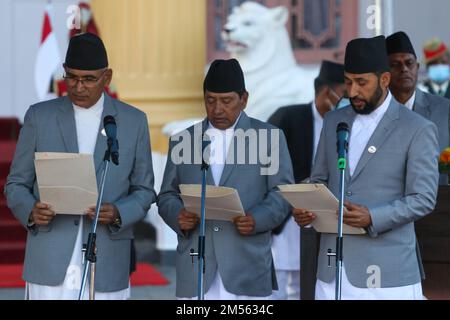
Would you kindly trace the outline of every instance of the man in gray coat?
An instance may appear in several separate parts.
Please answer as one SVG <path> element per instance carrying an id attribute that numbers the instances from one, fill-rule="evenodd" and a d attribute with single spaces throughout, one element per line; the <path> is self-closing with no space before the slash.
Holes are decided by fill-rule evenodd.
<path id="1" fill-rule="evenodd" d="M 83 272 L 81 245 L 86 242 L 95 213 L 95 207 L 86 208 L 86 215 L 57 215 L 52 209 L 51 204 L 40 203 L 34 164 L 35 152 L 93 153 L 97 177 L 99 181 L 104 153 L 107 147 L 106 137 L 101 123 L 105 116 L 113 116 L 117 124 L 117 137 L 119 145 L 119 166 L 111 164 L 106 180 L 103 202 L 100 212 L 96 243 L 98 248 L 95 285 L 97 299 L 125 299 L 129 297 L 130 243 L 133 237 L 132 226 L 143 218 L 156 197 L 153 187 L 153 176 L 147 118 L 144 113 L 105 94 L 103 89 L 111 82 L 112 72 L 108 67 L 106 50 L 100 38 L 88 33 L 73 37 L 70 41 L 64 66 L 68 96 L 34 105 L 27 111 L 5 190 L 8 204 L 16 217 L 28 230 L 23 276 L 27 284 L 27 292 L 30 299 L 77 299 Z"/>
<path id="2" fill-rule="evenodd" d="M 197 242 L 199 234 L 199 216 L 186 210 L 180 196 L 179 184 L 201 184 L 201 175 L 202 141 L 209 137 L 211 144 L 205 153 L 205 160 L 210 163 L 207 178 L 207 184 L 237 189 L 246 215 L 230 221 L 206 220 L 205 279 L 205 299 L 255 299 L 268 298 L 277 286 L 271 251 L 271 230 L 280 224 L 290 212 L 289 206 L 277 192 L 277 186 L 293 183 L 293 172 L 285 138 L 282 131 L 273 126 L 248 117 L 243 111 L 247 102 L 248 94 L 245 89 L 243 72 L 238 62 L 233 60 L 217 60 L 212 63 L 204 82 L 204 93 L 207 118 L 202 122 L 171 138 L 169 149 L 169 155 L 158 200 L 159 213 L 166 223 L 177 233 L 178 241 L 176 264 L 176 297 L 181 298 L 195 298 L 197 294 L 197 259 L 190 258 L 190 248 L 197 249 Z M 262 159 L 261 155 L 267 155 L 268 159 Z M 257 161 L 249 160 L 258 157 Z"/>
<path id="3" fill-rule="evenodd" d="M 397 101 L 431 121 L 438 127 L 439 153 L 450 146 L 450 100 L 440 96 L 427 93 L 417 88 L 419 65 L 415 51 L 407 34 L 403 32 L 397 32 L 386 38 L 386 43 L 390 67 L 391 76 L 390 90 Z M 439 182 L 442 186 L 448 184 L 448 174 L 441 174 Z"/>
<path id="4" fill-rule="evenodd" d="M 351 129 L 349 141 L 348 167 L 345 173 L 346 185 L 344 223 L 354 227 L 364 228 L 368 234 L 358 236 L 344 235 L 342 299 L 422 299 L 420 259 L 416 250 L 416 239 L 414 229 L 414 221 L 430 213 L 435 205 L 439 174 L 437 170 L 438 146 L 436 126 L 416 113 L 410 111 L 395 100 L 389 91 L 390 76 L 384 36 L 370 39 L 354 39 L 347 46 L 345 60 L 345 83 L 352 105 L 331 113 L 325 117 L 323 129 L 311 178 L 313 182 L 327 184 L 329 189 L 337 196 L 339 192 L 339 173 L 337 169 L 336 129 L 339 122 L 346 122 Z M 334 299 L 335 279 L 335 268 L 328 268 L 327 249 L 335 249 L 336 235 L 322 233 L 318 267 L 318 280 L 316 286 L 316 299 Z M 304 208 L 292 210 L 297 223 L 302 226 L 311 223 L 317 216 Z"/>

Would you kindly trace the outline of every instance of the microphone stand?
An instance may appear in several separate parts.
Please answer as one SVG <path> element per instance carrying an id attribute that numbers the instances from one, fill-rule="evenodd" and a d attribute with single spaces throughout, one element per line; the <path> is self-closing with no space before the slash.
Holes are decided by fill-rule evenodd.
<path id="1" fill-rule="evenodd" d="M 335 296 L 335 300 L 341 300 L 342 286 L 342 276 L 343 254 L 343 219 L 344 203 L 345 183 L 345 179 L 346 159 L 341 157 L 338 161 L 338 168 L 340 172 L 340 185 L 339 202 L 338 225 L 338 235 L 336 241 L 336 281 Z"/>
<path id="2" fill-rule="evenodd" d="M 97 258 L 96 235 L 97 227 L 98 225 L 99 213 L 103 197 L 104 190 L 107 172 L 109 167 L 109 163 L 111 159 L 111 148 L 113 141 L 111 138 L 108 138 L 107 143 L 108 147 L 105 153 L 103 162 L 103 166 L 100 184 L 100 192 L 98 198 L 97 197 L 96 212 L 94 222 L 92 225 L 91 233 L 89 234 L 88 239 L 87 245 L 83 246 L 83 251 L 85 255 L 85 262 L 84 269 L 81 286 L 78 298 L 78 300 L 82 300 L 84 295 L 88 272 L 90 271 L 89 296 L 89 300 L 95 300 L 95 284 L 96 262 Z"/>
<path id="3" fill-rule="evenodd" d="M 344 153 L 339 155 L 338 160 L 338 169 L 340 173 L 339 205 L 338 210 L 338 234 L 336 240 L 336 251 L 332 253 L 332 249 L 328 249 L 327 255 L 328 257 L 328 267 L 331 267 L 330 258 L 335 257 L 336 264 L 335 283 L 335 300 L 341 300 L 342 288 L 342 277 L 343 255 L 343 221 L 344 205 L 345 183 L 345 171 L 347 166 L 346 155 L 348 151 L 348 143 L 346 140 L 343 147 Z M 338 153 L 340 153 L 339 150 L 339 144 L 338 147 Z"/>
<path id="4" fill-rule="evenodd" d="M 204 300 L 204 277 L 206 269 L 205 262 L 205 211 L 206 189 L 206 182 L 207 172 L 209 168 L 209 164 L 204 160 L 204 156 L 202 151 L 202 164 L 201 168 L 202 174 L 201 197 L 201 214 L 200 229 L 198 243 L 198 250 L 196 254 L 192 248 L 190 251 L 190 257 L 198 256 L 198 277 L 197 294 L 198 300 Z M 202 140 L 203 146 L 202 150 L 205 151 L 207 143 L 203 142 L 203 138 Z"/>

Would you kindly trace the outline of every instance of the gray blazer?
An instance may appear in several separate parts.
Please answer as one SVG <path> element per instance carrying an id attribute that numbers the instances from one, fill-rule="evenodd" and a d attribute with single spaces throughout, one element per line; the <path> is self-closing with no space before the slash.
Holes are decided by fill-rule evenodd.
<path id="1" fill-rule="evenodd" d="M 143 112 L 112 98 L 105 94 L 104 110 L 102 116 L 111 115 L 116 118 L 120 157 L 118 166 L 111 164 L 107 177 L 103 201 L 115 204 L 121 214 L 122 226 L 119 230 L 98 224 L 97 242 L 98 252 L 97 258 L 96 290 L 102 292 L 112 292 L 127 288 L 129 283 L 131 238 L 133 238 L 132 226 L 144 217 L 156 197 L 153 187 L 154 178 L 152 167 L 148 126 L 146 116 Z M 30 214 L 35 203 L 39 199 L 34 166 L 34 152 L 61 152 L 78 153 L 78 146 L 74 113 L 71 101 L 65 97 L 30 106 L 27 112 L 5 189 L 8 205 L 18 220 L 26 227 Z M 71 258 L 78 230 L 79 216 L 57 215 L 48 227 L 39 227 L 28 230 L 23 276 L 24 280 L 37 284 L 54 286 L 62 283 Z M 99 131 L 94 155 L 98 184 L 107 139 Z M 91 220 L 85 217 L 83 235 L 85 244 L 91 228 Z"/>
<path id="2" fill-rule="evenodd" d="M 374 268 L 379 268 L 382 288 L 411 285 L 421 281 L 420 268 L 421 261 L 416 250 L 416 240 L 413 222 L 430 213 L 434 208 L 436 200 L 438 181 L 438 151 L 437 130 L 434 124 L 406 108 L 393 99 L 387 111 L 369 141 L 352 177 L 346 171 L 346 199 L 351 202 L 369 207 L 373 225 L 367 229 L 368 234 L 360 236 L 344 235 L 344 264 L 349 281 L 355 286 L 362 288 L 367 287 Z M 330 190 L 338 197 L 339 191 L 339 174 L 337 168 L 336 137 L 336 128 L 339 122 L 347 122 L 351 128 L 356 115 L 351 106 L 326 114 L 311 181 L 327 184 Z M 336 234 L 322 234 L 318 266 L 318 279 L 328 283 L 332 282 L 335 276 L 335 268 L 327 268 L 327 249 L 335 249 Z M 367 151 L 369 146 L 375 146 L 378 150 L 373 155 Z"/>
<path id="3" fill-rule="evenodd" d="M 430 94 L 417 89 L 416 92 L 416 96 L 413 110 L 432 122 L 437 126 L 438 131 L 439 153 L 450 146 L 450 100 L 439 96 Z M 448 184 L 448 174 L 440 174 L 439 184 L 443 185 Z"/>
<path id="4" fill-rule="evenodd" d="M 234 225 L 230 222 L 207 220 L 206 225 L 206 256 L 205 293 L 210 287 L 217 268 L 226 289 L 233 294 L 253 296 L 269 296 L 277 287 L 271 251 L 271 230 L 280 224 L 289 213 L 289 206 L 277 192 L 277 185 L 293 183 L 293 173 L 285 138 L 282 132 L 273 126 L 249 117 L 243 112 L 235 129 L 275 129 L 280 133 L 277 145 L 268 145 L 273 155 L 275 149 L 279 149 L 280 163 L 278 173 L 268 176 L 260 175 L 261 164 L 226 164 L 220 181 L 220 186 L 237 188 L 245 211 L 252 214 L 256 222 L 255 233 L 250 236 L 241 236 Z M 189 252 L 190 248 L 197 250 L 199 227 L 192 231 L 185 233 L 180 230 L 177 220 L 180 210 L 184 207 L 180 196 L 179 184 L 201 184 L 201 164 L 183 164 L 175 165 L 170 155 L 177 142 L 172 139 L 169 145 L 169 155 L 158 200 L 159 213 L 164 220 L 178 235 L 178 245 L 176 251 L 176 297 L 193 297 L 197 295 L 197 259 L 191 259 Z M 197 148 L 192 147 L 192 157 L 195 152 L 200 159 L 201 134 L 196 144 Z M 210 169 L 207 175 L 207 185 L 215 185 Z M 191 143 L 196 139 L 193 135 L 194 126 L 187 129 L 192 138 Z M 202 128 L 207 128 L 207 119 L 202 122 Z M 248 155 L 249 150 L 247 141 L 245 150 Z"/>

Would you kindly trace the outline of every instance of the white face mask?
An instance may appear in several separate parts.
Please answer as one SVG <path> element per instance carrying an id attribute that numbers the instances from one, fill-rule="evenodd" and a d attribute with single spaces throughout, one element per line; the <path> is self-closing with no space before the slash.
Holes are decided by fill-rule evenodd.
<path id="1" fill-rule="evenodd" d="M 445 64 L 436 64 L 438 65 L 433 65 L 428 68 L 428 75 L 429 79 L 438 84 L 441 84 L 445 82 L 450 79 L 450 66 Z"/>
<path id="2" fill-rule="evenodd" d="M 350 100 L 344 96 L 340 97 L 337 94 L 334 90 L 330 88 L 331 91 L 333 95 L 337 98 L 338 98 L 338 101 L 336 105 L 332 107 L 332 110 L 336 110 L 344 107 L 350 105 Z"/>
<path id="3" fill-rule="evenodd" d="M 347 106 L 351 104 L 349 99 L 345 97 L 342 97 L 336 106 L 336 109 L 339 109 Z"/>

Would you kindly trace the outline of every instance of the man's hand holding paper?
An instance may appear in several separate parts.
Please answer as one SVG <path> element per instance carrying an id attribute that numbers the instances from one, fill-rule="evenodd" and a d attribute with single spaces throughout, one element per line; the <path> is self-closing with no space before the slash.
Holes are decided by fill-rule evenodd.
<path id="1" fill-rule="evenodd" d="M 304 227 L 311 224 L 316 218 L 315 214 L 305 209 L 300 209 L 294 208 L 293 207 L 292 212 L 294 219 L 296 222 L 300 227 Z"/>
<path id="2" fill-rule="evenodd" d="M 198 215 L 195 213 L 189 212 L 185 209 L 183 207 L 180 212 L 178 218 L 178 222 L 181 230 L 184 231 L 189 231 L 195 229 L 196 226 L 200 223 L 200 219 Z"/>
<path id="3" fill-rule="evenodd" d="M 346 201 L 345 204 L 343 222 L 347 225 L 358 228 L 366 228 L 370 226 L 372 222 L 370 214 L 367 207 L 359 205 Z M 295 221 L 300 227 L 304 227 L 311 224 L 316 218 L 315 214 L 305 209 L 301 209 L 293 208 L 292 213 Z M 338 215 L 338 211 L 336 211 L 336 215 Z"/>
<path id="4" fill-rule="evenodd" d="M 39 202 L 37 202 L 34 207 L 30 215 L 29 222 L 38 226 L 46 226 L 52 221 L 56 214 L 52 209 L 50 205 Z"/>
<path id="5" fill-rule="evenodd" d="M 241 217 L 245 216 L 244 210 L 237 190 L 232 188 L 207 185 L 206 190 L 205 209 L 206 207 L 206 220 L 216 220 L 229 221 L 233 222 L 236 217 Z M 188 185 L 180 184 L 180 196 L 184 204 L 186 212 L 195 213 L 199 218 L 201 214 L 201 185 Z M 184 218 L 191 219 L 186 214 L 182 214 L 182 219 L 184 222 Z"/>
<path id="6" fill-rule="evenodd" d="M 253 234 L 255 227 L 255 221 L 253 217 L 250 213 L 248 213 L 244 216 L 240 216 L 235 218 L 233 221 L 238 231 L 241 235 L 247 236 Z"/>
<path id="7" fill-rule="evenodd" d="M 99 219 L 98 221 L 100 224 L 107 225 L 113 224 L 118 217 L 119 217 L 119 213 L 117 208 L 113 205 L 108 203 L 104 203 L 101 207 L 99 213 Z M 96 206 L 91 206 L 85 212 L 91 220 L 95 220 Z"/>
<path id="8" fill-rule="evenodd" d="M 337 224 L 338 220 L 336 215 L 339 203 L 337 199 L 324 184 L 298 184 L 296 185 L 285 185 L 279 186 L 280 192 L 283 196 L 294 208 L 292 211 L 293 216 L 298 225 L 302 227 L 310 225 L 318 232 L 323 233 L 337 233 Z M 343 230 L 344 234 L 365 234 L 364 228 L 370 226 L 371 222 L 370 215 L 367 208 L 347 202 L 347 209 L 344 215 L 344 223 Z"/>
<path id="9" fill-rule="evenodd" d="M 371 216 L 369 211 L 367 207 L 355 204 L 345 200 L 344 207 L 344 212 L 343 223 L 353 227 L 361 228 L 365 228 L 369 227 L 372 223 Z"/>

